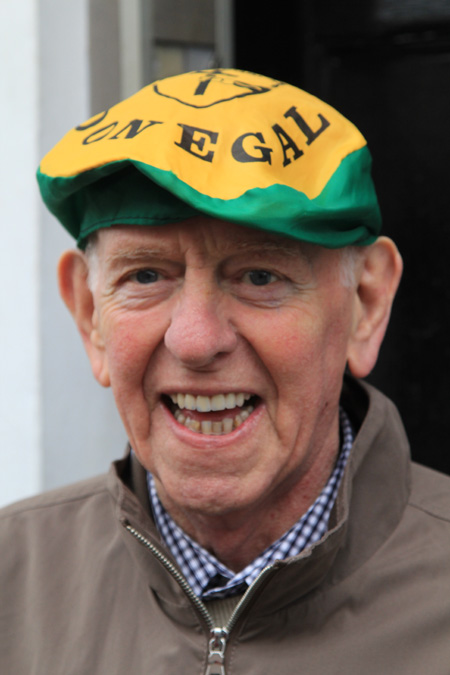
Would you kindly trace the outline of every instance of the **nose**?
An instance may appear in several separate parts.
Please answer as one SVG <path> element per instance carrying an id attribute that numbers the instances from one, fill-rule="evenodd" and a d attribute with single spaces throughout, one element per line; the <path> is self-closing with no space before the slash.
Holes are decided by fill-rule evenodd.
<path id="1" fill-rule="evenodd" d="M 165 334 L 165 346 L 176 359 L 188 368 L 203 368 L 211 365 L 221 357 L 231 353 L 237 347 L 237 334 L 227 314 L 220 292 L 216 292 L 203 286 L 186 284 L 176 301 L 171 317 L 171 322 Z"/>

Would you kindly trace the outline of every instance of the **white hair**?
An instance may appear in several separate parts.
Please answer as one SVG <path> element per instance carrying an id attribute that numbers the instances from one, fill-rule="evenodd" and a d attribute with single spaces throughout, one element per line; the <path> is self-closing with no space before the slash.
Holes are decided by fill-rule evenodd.
<path id="1" fill-rule="evenodd" d="M 88 268 L 88 275 L 87 280 L 88 286 L 91 292 L 94 293 L 97 287 L 99 272 L 99 259 L 97 249 L 97 238 L 95 233 L 89 237 L 84 253 L 87 260 Z"/>
<path id="2" fill-rule="evenodd" d="M 353 288 L 356 284 L 356 270 L 357 264 L 365 250 L 366 247 L 356 246 L 347 246 L 341 249 L 340 268 L 340 280 L 343 287 L 348 288 Z"/>

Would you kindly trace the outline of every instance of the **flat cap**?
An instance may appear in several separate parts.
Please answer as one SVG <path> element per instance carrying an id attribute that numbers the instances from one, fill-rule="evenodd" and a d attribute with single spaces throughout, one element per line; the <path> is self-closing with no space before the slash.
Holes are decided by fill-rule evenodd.
<path id="1" fill-rule="evenodd" d="M 152 83 L 129 98 L 71 130 L 43 159 L 38 170 L 38 181 L 43 199 L 49 209 L 83 247 L 89 235 L 99 229 L 119 224 L 151 226 L 181 221 L 199 213 L 333 248 L 372 243 L 380 233 L 381 221 L 377 199 L 371 176 L 371 157 L 364 138 L 355 126 L 333 108 L 297 87 L 257 74 L 231 69 L 211 69 L 186 73 Z"/>

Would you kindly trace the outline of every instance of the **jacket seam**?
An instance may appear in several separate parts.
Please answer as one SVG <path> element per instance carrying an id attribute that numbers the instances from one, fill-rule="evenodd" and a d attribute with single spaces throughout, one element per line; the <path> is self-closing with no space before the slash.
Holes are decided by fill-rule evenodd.
<path id="1" fill-rule="evenodd" d="M 435 519 L 440 520 L 449 524 L 450 524 L 450 516 L 441 515 L 425 507 L 419 505 L 409 501 L 408 506 L 421 512 Z"/>
<path id="2" fill-rule="evenodd" d="M 22 508 L 6 513 L 0 514 L 0 520 L 6 520 L 19 515 L 36 512 L 38 511 L 65 505 L 99 496 L 102 494 L 108 494 L 107 488 L 100 488 L 99 490 L 87 494 L 75 496 L 71 498 L 66 497 L 44 504 L 39 504 L 35 506 L 25 506 Z"/>

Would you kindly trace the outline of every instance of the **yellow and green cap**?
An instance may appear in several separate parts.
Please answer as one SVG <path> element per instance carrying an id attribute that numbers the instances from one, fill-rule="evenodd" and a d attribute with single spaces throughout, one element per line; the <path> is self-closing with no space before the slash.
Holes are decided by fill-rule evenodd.
<path id="1" fill-rule="evenodd" d="M 175 222 L 202 214 L 332 248 L 373 243 L 379 233 L 382 221 L 371 176 L 371 157 L 365 140 L 357 128 L 333 108 L 297 87 L 256 74 L 232 69 L 211 69 L 186 73 L 152 83 L 129 98 L 71 130 L 42 160 L 37 175 L 42 197 L 47 206 L 83 248 L 91 232 L 114 225 L 158 225 Z"/>

